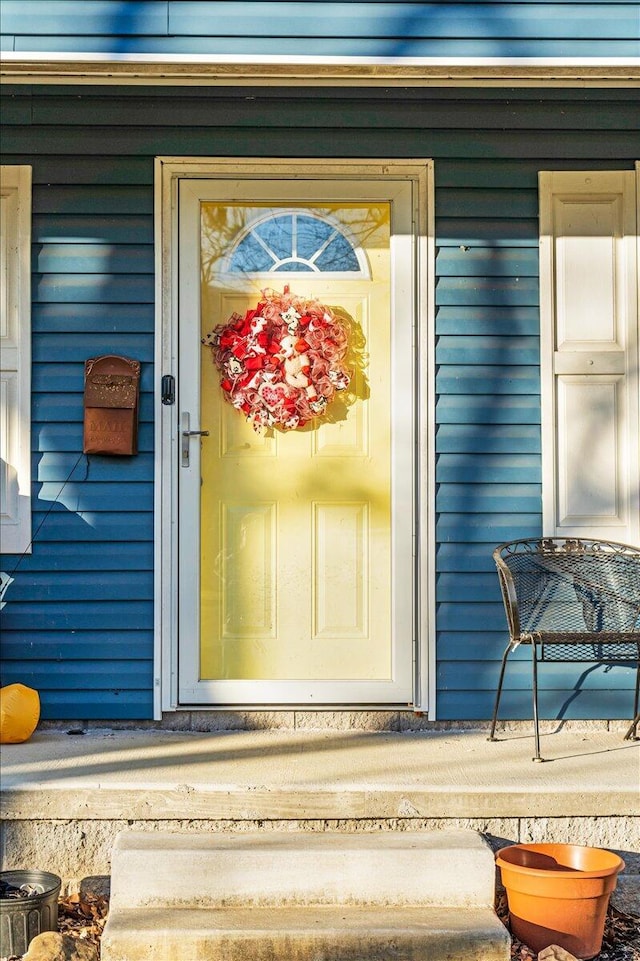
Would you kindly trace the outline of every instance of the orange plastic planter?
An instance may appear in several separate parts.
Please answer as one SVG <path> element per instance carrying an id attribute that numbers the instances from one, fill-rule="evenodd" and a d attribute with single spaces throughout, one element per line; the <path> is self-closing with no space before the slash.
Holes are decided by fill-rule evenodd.
<path id="1" fill-rule="evenodd" d="M 537 953 L 552 944 L 557 944 L 580 959 L 594 958 L 601 949 L 606 913 L 611 892 L 615 889 L 618 873 L 626 866 L 621 858 L 610 851 L 584 846 L 564 844 L 519 844 L 503 849 L 495 856 L 507 894 L 512 933 Z"/>

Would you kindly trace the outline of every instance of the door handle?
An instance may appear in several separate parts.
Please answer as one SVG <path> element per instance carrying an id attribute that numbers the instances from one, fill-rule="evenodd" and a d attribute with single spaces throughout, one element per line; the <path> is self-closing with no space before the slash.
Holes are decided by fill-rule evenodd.
<path id="1" fill-rule="evenodd" d="M 192 436 L 209 436 L 209 430 L 194 430 L 190 429 L 190 416 L 189 412 L 182 412 L 181 419 L 181 467 L 189 467 L 190 461 L 190 454 L 189 441 Z"/>

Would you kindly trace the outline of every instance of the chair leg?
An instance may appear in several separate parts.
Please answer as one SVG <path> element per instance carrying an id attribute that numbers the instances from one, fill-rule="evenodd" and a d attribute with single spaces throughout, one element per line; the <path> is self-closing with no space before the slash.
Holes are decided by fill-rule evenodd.
<path id="1" fill-rule="evenodd" d="M 539 721 L 538 710 L 537 666 L 537 646 L 534 639 L 531 643 L 532 653 L 532 677 L 533 711 L 535 749 L 535 755 L 532 761 L 541 762 L 544 760 L 541 756 L 540 751 Z"/>
<path id="2" fill-rule="evenodd" d="M 629 728 L 626 732 L 623 739 L 626 740 L 640 740 L 640 738 L 637 733 L 637 729 L 640 724 L 640 712 L 637 712 Z"/>
<path id="3" fill-rule="evenodd" d="M 487 740 L 492 741 L 496 741 L 495 735 L 495 731 L 500 700 L 506 665 L 507 658 L 512 649 L 512 643 L 510 641 L 505 650 L 502 659 L 501 667 L 493 714 L 491 727 L 489 736 Z"/>
<path id="4" fill-rule="evenodd" d="M 640 660 L 639 660 L 636 673 L 636 679 L 633 714 L 633 721 L 624 736 L 624 740 L 638 739 L 637 728 L 640 723 L 640 713 L 639 709 L 640 699 Z"/>

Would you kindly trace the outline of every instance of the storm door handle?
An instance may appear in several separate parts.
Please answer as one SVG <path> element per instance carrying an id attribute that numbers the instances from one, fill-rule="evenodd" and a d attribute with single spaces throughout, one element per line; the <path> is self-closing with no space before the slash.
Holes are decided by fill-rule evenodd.
<path id="1" fill-rule="evenodd" d="M 189 412 L 182 412 L 181 419 L 181 467 L 189 467 L 190 461 L 190 447 L 189 442 L 191 437 L 196 436 L 209 436 L 209 430 L 190 430 L 190 416 Z"/>

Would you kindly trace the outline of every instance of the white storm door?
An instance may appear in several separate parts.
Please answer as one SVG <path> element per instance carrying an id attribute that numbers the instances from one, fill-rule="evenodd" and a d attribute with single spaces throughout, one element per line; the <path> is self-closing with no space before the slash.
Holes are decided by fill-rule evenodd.
<path id="1" fill-rule="evenodd" d="M 409 704 L 413 698 L 415 576 L 413 552 L 415 427 L 413 335 L 415 293 L 413 187 L 408 181 L 184 179 L 179 184 L 179 343 L 178 412 L 181 428 L 208 431 L 208 436 L 180 438 L 186 449 L 178 465 L 179 527 L 179 704 Z M 285 290 L 319 301 L 344 318 L 350 332 L 351 398 L 298 430 L 255 430 L 226 399 L 209 350 L 200 341 L 210 330 L 255 306 L 265 288 Z"/>

